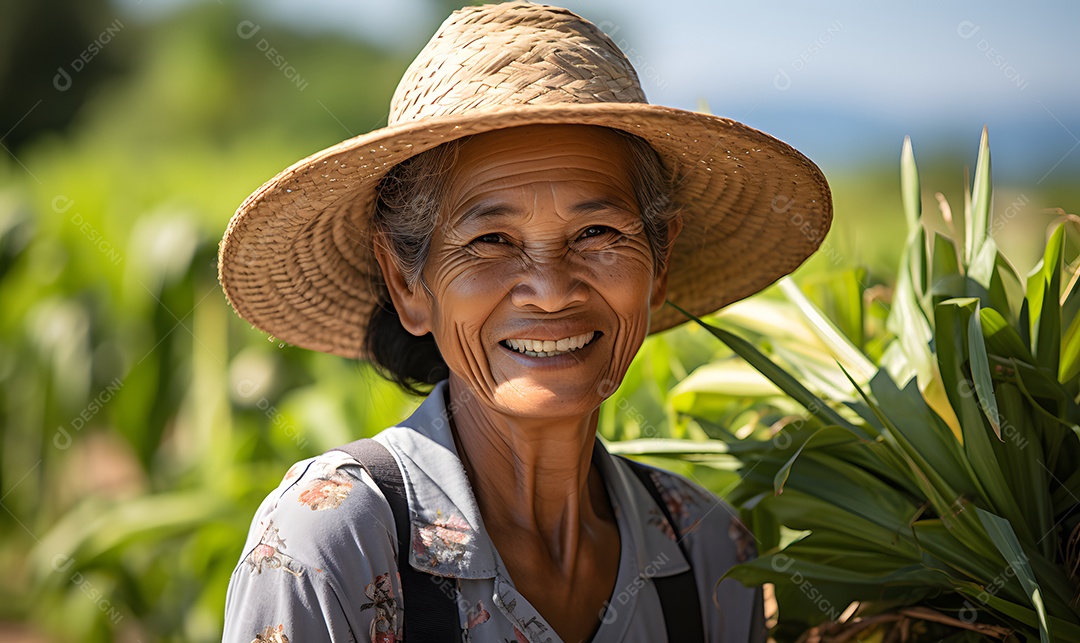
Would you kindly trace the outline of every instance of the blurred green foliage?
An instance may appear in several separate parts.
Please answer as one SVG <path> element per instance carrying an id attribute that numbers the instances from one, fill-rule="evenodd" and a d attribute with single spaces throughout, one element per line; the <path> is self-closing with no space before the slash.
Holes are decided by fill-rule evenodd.
<path id="1" fill-rule="evenodd" d="M 158 22 L 144 23 L 108 4 L 68 2 L 47 5 L 58 20 L 43 20 L 46 5 L 6 3 L 0 61 L 4 150 L 0 160 L 0 563 L 0 640 L 209 641 L 219 638 L 226 587 L 255 508 L 292 462 L 394 424 L 418 402 L 376 377 L 368 366 L 277 344 L 247 325 L 230 310 L 216 281 L 216 249 L 232 210 L 263 181 L 303 155 L 384 124 L 389 98 L 409 59 L 345 37 L 296 33 L 257 18 L 249 5 L 194 4 Z M 905 222 L 890 217 L 900 206 L 892 167 L 833 178 L 838 218 L 826 248 L 799 275 L 812 295 L 819 276 L 841 272 L 877 296 L 866 301 L 877 328 L 844 328 L 874 359 Z M 679 393 L 678 384 L 702 365 L 731 354 L 698 329 L 684 328 L 648 341 L 621 389 L 603 409 L 600 432 L 611 441 L 643 437 L 706 438 L 707 432 L 678 413 L 710 402 Z M 1049 217 L 1034 216 L 1046 203 L 1068 207 L 1076 191 L 1048 185 L 1025 191 L 1024 216 L 1008 223 L 1019 239 L 1030 238 L 1032 264 Z M 724 494 L 738 479 L 732 467 L 658 458 Z M 770 293 L 727 314 L 767 337 L 785 325 L 768 312 Z M 924 187 L 958 197 L 962 177 L 924 172 Z M 737 417 L 715 418 L 733 430 L 760 424 L 753 409 Z M 97 40 L 99 51 L 76 72 L 71 64 Z M 72 86 L 61 92 L 54 78 L 60 67 L 68 69 Z M 456 3 L 431 2 L 431 15 L 444 16 Z M 826 308 L 840 326 L 860 317 Z M 281 55 L 292 75 L 266 56 L 269 46 Z M 1018 193 L 999 186 L 999 199 L 1010 204 Z M 100 34 L 118 20 L 122 25 L 106 43 Z M 753 390 L 730 390 L 729 395 L 755 397 Z"/>

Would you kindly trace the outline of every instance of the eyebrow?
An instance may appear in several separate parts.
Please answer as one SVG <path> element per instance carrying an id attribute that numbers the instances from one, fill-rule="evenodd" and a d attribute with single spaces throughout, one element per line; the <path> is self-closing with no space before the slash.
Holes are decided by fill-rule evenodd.
<path id="1" fill-rule="evenodd" d="M 512 216 L 519 213 L 518 209 L 509 205 L 494 203 L 485 203 L 481 202 L 469 208 L 456 220 L 455 224 L 462 224 L 477 219 L 485 219 Z M 580 202 L 571 207 L 571 211 L 576 214 L 583 215 L 610 209 L 632 214 L 633 212 L 616 199 L 599 198 Z"/>
<path id="2" fill-rule="evenodd" d="M 504 204 L 490 203 L 481 202 L 467 209 L 455 222 L 455 224 L 461 224 L 466 223 L 474 219 L 484 219 L 512 215 L 516 213 L 516 209 Z"/>
<path id="3" fill-rule="evenodd" d="M 572 211 L 579 214 L 587 214 L 598 211 L 608 209 L 612 209 L 630 213 L 631 212 L 626 205 L 615 199 L 605 198 L 599 198 L 582 202 L 577 204 L 572 207 Z"/>

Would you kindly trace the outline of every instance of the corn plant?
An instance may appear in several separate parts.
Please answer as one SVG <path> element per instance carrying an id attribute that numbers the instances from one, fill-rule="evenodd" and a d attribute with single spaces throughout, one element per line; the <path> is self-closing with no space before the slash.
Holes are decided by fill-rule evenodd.
<path id="1" fill-rule="evenodd" d="M 725 437 L 725 449 L 698 450 L 696 460 L 739 459 L 741 480 L 727 498 L 738 507 L 758 542 L 760 556 L 728 574 L 746 584 L 772 584 L 779 612 L 773 634 L 779 640 L 1001 640 L 1080 641 L 1080 289 L 1065 257 L 1071 248 L 1064 223 L 1048 238 L 1042 262 L 1023 280 L 990 237 L 990 152 L 984 129 L 972 188 L 965 200 L 964 235 L 929 234 L 921 215 L 919 180 L 909 140 L 902 151 L 901 182 L 909 232 L 887 320 L 888 340 L 875 364 L 789 281 L 783 288 L 836 358 L 831 370 L 792 353 L 770 355 L 720 324 L 697 321 L 808 412 L 773 427 L 781 427 L 768 440 L 737 439 L 711 418 L 695 417 L 710 436 Z"/>

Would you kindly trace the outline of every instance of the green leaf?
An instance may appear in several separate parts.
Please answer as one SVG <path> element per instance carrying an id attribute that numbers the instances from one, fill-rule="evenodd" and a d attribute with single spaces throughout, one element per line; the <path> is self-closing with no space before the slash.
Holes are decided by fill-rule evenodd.
<path id="1" fill-rule="evenodd" d="M 848 591 L 855 591 L 854 597 L 864 597 L 885 584 L 924 586 L 932 582 L 942 584 L 942 574 L 916 566 L 895 567 L 893 573 L 883 574 L 877 570 L 860 571 L 798 558 L 788 555 L 786 550 L 765 555 L 731 569 L 725 577 L 734 578 L 748 585 L 759 585 L 766 582 L 779 583 L 791 583 L 793 578 L 802 578 L 812 582 L 838 583 L 867 586 L 862 588 L 851 587 Z"/>
<path id="2" fill-rule="evenodd" d="M 982 333 L 981 317 L 979 313 L 980 307 L 976 304 L 974 313 L 970 317 L 968 327 L 968 349 L 970 357 L 970 368 L 979 405 L 998 438 L 1002 441 L 999 413 L 995 396 L 985 344 Z"/>
<path id="3" fill-rule="evenodd" d="M 1019 301 L 1023 298 L 1024 286 L 1019 276 L 1009 262 L 999 251 L 996 255 L 995 266 L 988 285 L 988 307 L 996 310 L 1003 316 L 1008 318 L 1011 323 L 1016 323 L 1016 316 L 1018 312 Z"/>
<path id="4" fill-rule="evenodd" d="M 804 406 L 811 414 L 827 424 L 843 426 L 865 440 L 873 439 L 865 431 L 848 421 L 784 370 L 759 351 L 750 343 L 734 334 L 711 325 L 674 304 L 668 303 L 716 337 L 749 363 L 788 395 Z"/>
<path id="5" fill-rule="evenodd" d="M 930 324 L 921 305 L 915 284 L 918 277 L 913 277 L 912 263 L 919 263 L 911 255 L 919 253 L 922 242 L 922 236 L 917 234 L 908 242 L 899 272 L 891 310 L 887 322 L 887 327 L 897 338 L 908 361 L 915 371 L 921 388 L 924 388 L 933 376 L 933 356 L 929 347 L 929 342 L 932 336 Z"/>
<path id="6" fill-rule="evenodd" d="M 973 264 L 981 250 L 989 229 L 989 222 L 992 192 L 991 175 L 991 162 L 987 128 L 984 126 L 981 136 L 973 186 L 970 212 L 965 221 L 965 255 L 966 261 L 969 265 Z"/>
<path id="7" fill-rule="evenodd" d="M 978 508 L 975 509 L 989 536 L 1014 572 L 1028 596 L 1039 618 L 1040 643 L 1050 643 L 1053 639 L 1042 597 L 1042 591 L 1032 571 L 1025 554 L 1009 521 L 1001 517 Z"/>
<path id="8" fill-rule="evenodd" d="M 1061 350 L 1061 361 L 1059 369 L 1059 381 L 1068 382 L 1080 373 L 1080 315 L 1072 320 L 1064 334 Z"/>
<path id="9" fill-rule="evenodd" d="M 620 455 L 649 456 L 711 455 L 725 455 L 729 453 L 730 449 L 728 445 L 718 440 L 696 441 L 681 439 L 648 438 L 642 439 L 604 442 L 605 447 L 609 452 Z"/>
<path id="10" fill-rule="evenodd" d="M 1029 276 L 1027 284 L 1027 297 L 1029 304 L 1032 350 L 1040 364 L 1055 373 L 1059 372 L 1061 337 L 1061 311 L 1060 302 L 1062 261 L 1064 246 L 1064 224 L 1056 229 L 1047 245 L 1043 259 L 1035 268 Z"/>
<path id="11" fill-rule="evenodd" d="M 760 373 L 751 367 L 743 360 L 733 356 L 729 358 L 715 360 L 698 368 L 669 390 L 668 399 L 677 409 L 694 414 L 692 410 L 696 395 L 719 395 L 723 396 L 757 398 L 781 395 L 782 391 Z"/>
<path id="12" fill-rule="evenodd" d="M 932 249 L 932 264 L 933 284 L 947 276 L 961 274 L 960 265 L 956 245 L 952 239 L 938 232 L 934 234 Z"/>
<path id="13" fill-rule="evenodd" d="M 866 342 L 867 319 L 866 298 L 867 269 L 860 267 L 855 267 L 830 272 L 819 276 L 807 275 L 799 281 L 800 291 L 812 300 L 826 317 L 835 323 L 844 339 L 857 348 L 863 347 Z M 782 282 L 791 278 L 783 278 Z"/>
<path id="14" fill-rule="evenodd" d="M 961 494 L 970 495 L 975 492 L 974 474 L 962 452 L 959 442 L 954 438 L 948 426 L 929 408 L 914 382 L 910 382 L 903 390 L 899 389 L 887 372 L 882 371 L 870 382 L 870 390 L 880 406 L 881 413 L 889 418 L 893 425 L 894 432 L 908 442 L 928 468 L 940 476 L 949 489 Z"/>
<path id="15" fill-rule="evenodd" d="M 985 237 L 975 257 L 973 257 L 968 267 L 967 273 L 971 280 L 981 286 L 978 290 L 980 296 L 985 296 L 985 305 L 991 305 L 989 298 L 989 290 L 991 286 L 997 264 L 998 250 L 993 238 Z M 968 292 L 968 296 L 974 296 L 976 292 Z"/>
<path id="16" fill-rule="evenodd" d="M 957 583 L 957 590 L 963 594 L 985 605 L 997 614 L 1029 626 L 1037 630 L 1040 626 L 1039 618 L 1035 611 L 1028 607 L 986 592 L 984 588 L 974 583 Z M 1058 637 L 1058 641 L 1073 643 L 1080 642 L 1080 625 L 1050 615 L 1049 622 Z"/>
<path id="17" fill-rule="evenodd" d="M 875 505 L 870 496 L 884 487 L 880 482 L 862 491 L 858 500 L 847 505 L 841 488 L 830 488 L 825 482 L 833 478 L 818 463 L 812 470 L 802 471 L 802 465 L 793 471 L 793 476 L 797 475 L 805 479 L 805 483 L 788 482 L 784 494 L 763 499 L 762 504 L 775 514 L 782 524 L 796 530 L 824 530 L 843 533 L 851 538 L 864 543 L 863 547 L 890 548 L 894 555 L 918 559 L 918 548 L 909 525 L 917 509 L 896 494 L 885 493 L 883 504 Z"/>
<path id="18" fill-rule="evenodd" d="M 796 306 L 814 332 L 833 353 L 834 357 L 856 374 L 860 381 L 868 381 L 877 370 L 871 361 L 806 297 L 790 277 L 783 277 L 778 284 L 784 293 Z"/>
<path id="19" fill-rule="evenodd" d="M 918 448 L 899 431 L 891 418 L 887 416 L 881 408 L 871 400 L 861 388 L 856 387 L 866 403 L 873 411 L 885 427 L 881 434 L 883 441 L 897 457 L 902 458 L 908 467 L 915 481 L 935 511 L 941 516 L 955 516 L 949 522 L 949 527 L 971 548 L 982 551 L 991 544 L 984 542 L 982 530 L 976 528 L 976 519 L 969 513 L 957 509 L 965 504 L 964 499 L 945 481 L 940 472 L 929 466 Z"/>
<path id="20" fill-rule="evenodd" d="M 914 156 L 910 137 L 905 136 L 901 157 L 901 191 L 904 214 L 907 220 L 909 234 L 921 228 L 921 196 L 919 176 Z"/>
<path id="21" fill-rule="evenodd" d="M 780 495 L 783 491 L 783 487 L 789 476 L 791 468 L 806 447 L 812 440 L 823 432 L 829 430 L 837 431 L 836 427 L 826 427 L 818 430 L 802 443 L 794 453 L 777 472 L 774 478 L 774 491 L 775 495 Z M 848 434 L 847 430 L 839 429 L 846 434 Z"/>
<path id="22" fill-rule="evenodd" d="M 963 433 L 964 450 L 976 475 L 975 481 L 987 505 L 1022 528 L 1027 539 L 1031 536 L 1029 527 L 1023 523 L 1023 517 L 1010 488 L 1017 482 L 1005 479 L 983 420 L 984 412 L 975 399 L 973 383 L 968 379 L 964 369 L 970 359 L 968 331 L 972 326 L 970 318 L 978 313 L 978 299 L 951 299 L 936 307 L 936 337 L 937 354 L 943 382 L 951 405 L 957 412 Z"/>
<path id="23" fill-rule="evenodd" d="M 1013 489 L 1019 506 L 1026 516 L 1025 522 L 1031 525 L 1034 533 L 1047 535 L 1036 543 L 1044 555 L 1051 555 L 1058 540 L 1052 536 L 1055 522 L 1051 499 L 1048 472 L 1037 436 L 1037 429 L 1023 396 L 1016 386 L 1009 382 L 1001 382 L 995 392 L 999 405 L 1006 443 L 995 445 L 1006 477 L 1014 482 Z"/>
<path id="24" fill-rule="evenodd" d="M 1034 362 L 1034 357 L 1023 340 L 1014 327 L 1010 325 L 998 311 L 992 308 L 982 308 L 979 315 L 982 326 L 982 333 L 985 340 L 986 352 L 1000 357 L 1017 359 L 1027 362 Z"/>

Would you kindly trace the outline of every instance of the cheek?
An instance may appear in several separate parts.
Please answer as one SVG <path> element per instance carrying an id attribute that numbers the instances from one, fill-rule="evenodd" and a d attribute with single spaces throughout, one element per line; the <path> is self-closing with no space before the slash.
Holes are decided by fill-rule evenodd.
<path id="1" fill-rule="evenodd" d="M 635 244 L 634 246 L 601 252 L 591 263 L 590 272 L 599 292 L 611 303 L 613 310 L 621 314 L 624 310 L 633 313 L 640 312 L 643 305 L 647 311 L 654 285 L 654 262 L 648 248 Z"/>
<path id="2" fill-rule="evenodd" d="M 430 277 L 428 284 L 433 302 L 435 325 L 434 334 L 445 357 L 458 352 L 476 352 L 482 350 L 479 340 L 482 328 L 506 293 L 504 281 L 507 272 L 491 265 L 479 265 L 474 257 L 443 257 L 438 263 L 439 268 Z"/>

